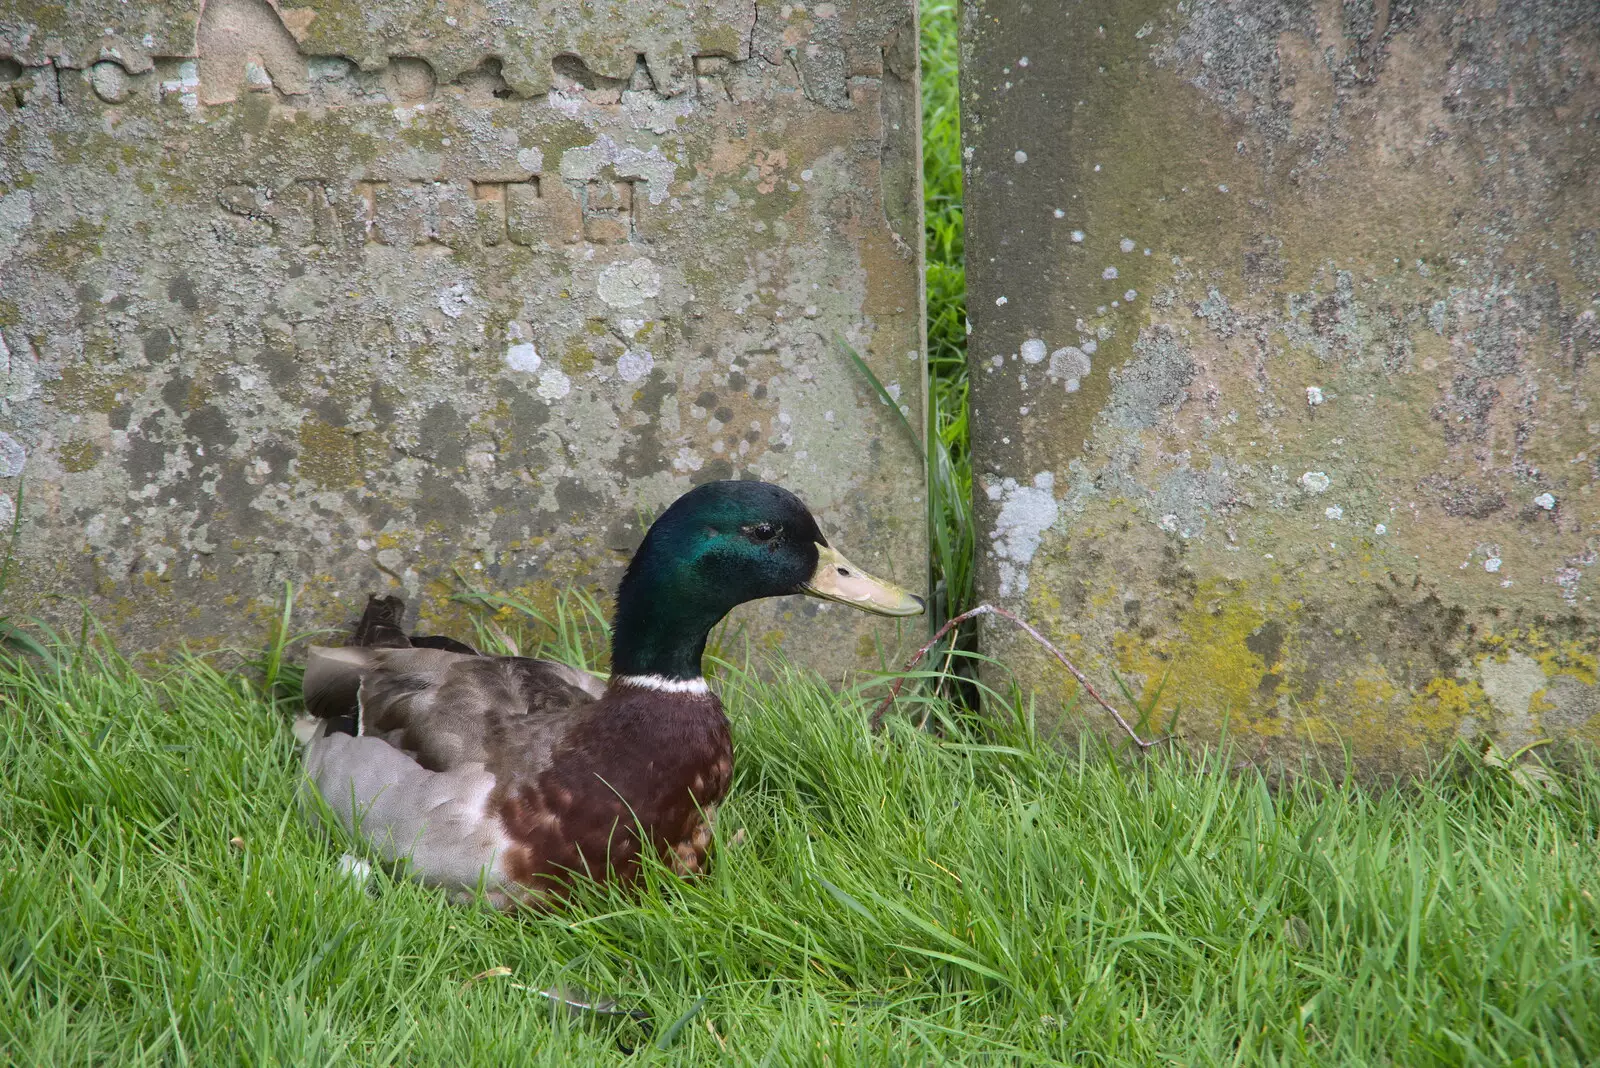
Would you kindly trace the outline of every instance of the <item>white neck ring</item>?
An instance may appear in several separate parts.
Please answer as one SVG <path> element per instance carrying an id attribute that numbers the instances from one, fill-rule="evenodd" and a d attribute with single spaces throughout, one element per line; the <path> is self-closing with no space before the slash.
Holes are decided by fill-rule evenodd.
<path id="1" fill-rule="evenodd" d="M 704 677 L 685 679 L 673 679 L 657 675 L 645 674 L 643 675 L 616 675 L 611 677 L 610 682 L 611 686 L 623 686 L 669 693 L 706 694 L 710 692 Z"/>

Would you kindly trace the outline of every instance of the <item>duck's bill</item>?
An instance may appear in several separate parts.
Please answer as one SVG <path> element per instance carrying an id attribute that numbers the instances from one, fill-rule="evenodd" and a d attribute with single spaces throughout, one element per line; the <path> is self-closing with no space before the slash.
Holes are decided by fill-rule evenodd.
<path id="1" fill-rule="evenodd" d="M 923 613 L 925 606 L 923 599 L 887 582 L 874 577 L 851 563 L 836 550 L 828 546 L 818 545 L 818 565 L 810 580 L 801 586 L 802 592 L 815 597 L 848 605 L 871 613 L 888 616 L 913 616 Z"/>

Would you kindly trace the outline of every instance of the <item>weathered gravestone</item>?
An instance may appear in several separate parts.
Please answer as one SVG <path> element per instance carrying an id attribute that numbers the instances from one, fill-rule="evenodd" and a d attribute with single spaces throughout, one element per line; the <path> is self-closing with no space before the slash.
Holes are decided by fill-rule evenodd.
<path id="1" fill-rule="evenodd" d="M 288 581 L 301 587 L 302 624 L 343 622 L 369 589 L 401 588 L 437 614 L 465 580 L 548 599 L 566 585 L 611 586 L 649 518 L 695 482 L 755 476 L 793 487 L 862 564 L 920 588 L 926 572 L 920 450 L 832 339 L 849 341 L 912 412 L 922 404 L 915 10 L 911 0 L 842 0 L 805 7 L 751 0 L 454 5 L 336 2 L 277 8 L 262 0 L 4 2 L 0 22 L 0 509 L 21 503 L 20 567 L 5 592 L 7 611 L 75 619 L 80 597 L 129 645 L 150 648 L 178 639 L 253 642 Z M 746 633 L 822 667 L 842 668 L 886 631 L 860 614 L 789 598 L 742 611 Z"/>
<path id="2" fill-rule="evenodd" d="M 1600 561 L 1600 3 L 1443 3 L 1101 0 L 1055 4 L 976 0 L 963 11 L 971 348 L 984 593 L 1036 620 L 1110 690 L 1113 668 L 1147 699 L 1160 691 L 1159 732 L 1178 705 L 1180 736 L 1206 742 L 1226 727 L 1248 755 L 1268 762 L 1351 747 L 1367 773 L 1413 768 L 1463 735 L 1515 747 L 1543 738 L 1599 741 Z M 1071 692 L 1051 659 L 999 625 L 985 630 L 988 646 L 1051 700 Z"/>

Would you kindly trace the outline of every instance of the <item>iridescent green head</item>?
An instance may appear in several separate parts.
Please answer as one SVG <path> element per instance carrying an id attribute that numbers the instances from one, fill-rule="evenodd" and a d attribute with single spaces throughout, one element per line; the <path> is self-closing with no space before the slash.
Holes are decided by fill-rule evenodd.
<path id="1" fill-rule="evenodd" d="M 923 599 L 860 571 L 829 545 L 808 509 L 794 494 L 778 486 L 756 481 L 718 481 L 699 486 L 677 500 L 651 527 L 620 583 L 613 634 L 613 674 L 652 675 L 672 679 L 699 678 L 705 642 L 711 628 L 736 605 L 761 598 L 804 593 L 891 617 L 921 614 Z"/>

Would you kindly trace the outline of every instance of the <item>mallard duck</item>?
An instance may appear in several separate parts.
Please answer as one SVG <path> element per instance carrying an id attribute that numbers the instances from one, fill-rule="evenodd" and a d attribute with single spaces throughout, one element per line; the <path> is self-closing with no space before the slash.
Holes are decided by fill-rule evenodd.
<path id="1" fill-rule="evenodd" d="M 802 593 L 891 617 L 922 613 L 923 599 L 865 573 L 832 548 L 800 498 L 779 486 L 753 481 L 718 481 L 699 486 L 678 499 L 650 528 L 618 584 L 609 682 L 559 662 L 486 654 L 446 637 L 408 637 L 401 627 L 402 601 L 373 596 L 346 647 L 311 648 L 304 678 L 307 730 L 305 774 L 333 816 L 388 863 L 404 862 L 419 880 L 468 897 L 480 892 L 494 905 L 547 904 L 564 898 L 575 875 L 632 882 L 647 846 L 683 875 L 702 870 L 711 844 L 713 817 L 731 782 L 733 754 L 728 723 L 701 670 L 708 633 L 734 606 L 754 599 Z"/>

